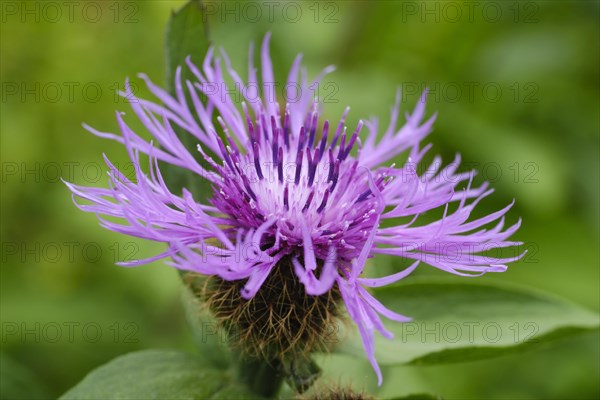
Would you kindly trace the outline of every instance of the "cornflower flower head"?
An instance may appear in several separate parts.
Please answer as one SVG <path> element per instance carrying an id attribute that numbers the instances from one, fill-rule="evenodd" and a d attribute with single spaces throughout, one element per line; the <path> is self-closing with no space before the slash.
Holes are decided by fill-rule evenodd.
<path id="1" fill-rule="evenodd" d="M 269 33 L 261 48 L 261 80 L 254 66 L 252 46 L 246 83 L 232 68 L 224 50 L 219 57 L 211 47 L 201 68 L 186 60 L 197 81 L 181 81 L 181 67 L 176 72 L 174 96 L 154 84 L 144 75 L 140 75 L 160 103 L 135 98 L 130 107 L 154 139 L 150 141 L 135 133 L 117 112 L 120 135 L 85 128 L 97 135 L 124 143 L 135 169 L 136 179 L 129 179 L 105 157 L 110 179 L 108 188 L 85 187 L 67 183 L 80 209 L 97 214 L 102 226 L 116 232 L 168 244 L 167 250 L 149 259 L 120 263 L 130 267 L 169 257 L 171 266 L 208 277 L 203 296 L 218 320 L 237 329 L 245 352 L 303 353 L 319 347 L 323 335 L 340 315 L 337 304 L 343 304 L 357 327 L 367 356 L 381 384 L 382 376 L 374 355 L 374 331 L 391 340 L 393 334 L 383 326 L 381 317 L 404 323 L 411 319 L 386 308 L 367 289 L 392 284 L 407 276 L 422 262 L 456 275 L 475 276 L 507 270 L 506 264 L 521 257 L 497 258 L 481 254 L 490 249 L 519 245 L 507 239 L 520 227 L 520 221 L 504 229 L 504 216 L 513 204 L 482 218 L 469 219 L 478 202 L 492 192 L 487 183 L 473 188 L 473 172 L 458 173 L 459 157 L 442 169 L 439 156 L 420 174 L 416 172 L 430 146 L 420 144 L 430 132 L 435 116 L 425 120 L 425 93 L 402 127 L 398 127 L 400 96 L 392 110 L 390 123 L 381 136 L 377 120 L 358 122 L 357 126 L 346 127 L 347 108 L 337 123 L 322 120 L 315 89 L 323 76 L 334 69 L 327 68 L 310 83 L 298 55 L 291 67 L 285 87 L 286 105 L 279 106 L 269 49 Z M 169 189 L 158 166 L 158 160 L 185 169 L 210 182 L 212 189 L 208 201 L 201 201 L 185 188 L 178 194 Z M 412 265 L 392 275 L 376 278 L 363 276 L 369 258 L 377 254 L 386 254 L 412 260 Z M 198 154 L 188 151 L 175 130 L 191 135 L 198 145 Z M 420 215 L 436 209 L 445 209 L 439 220 L 417 223 Z M 149 156 L 148 173 L 141 170 L 140 152 Z M 409 161 L 398 167 L 390 161 L 403 153 Z M 234 90 L 225 82 L 224 69 L 235 84 Z M 232 98 L 236 92 L 245 98 L 241 105 Z M 133 98 L 127 81 L 128 98 Z"/>

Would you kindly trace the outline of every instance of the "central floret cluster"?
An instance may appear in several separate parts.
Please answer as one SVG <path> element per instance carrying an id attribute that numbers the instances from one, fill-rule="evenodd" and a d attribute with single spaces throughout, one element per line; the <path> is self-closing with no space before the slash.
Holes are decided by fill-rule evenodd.
<path id="1" fill-rule="evenodd" d="M 359 141 L 358 136 L 363 125 L 362 120 L 352 135 L 348 138 L 344 122 L 347 110 L 334 133 L 330 135 L 329 121 L 325 121 L 320 130 L 317 106 L 315 102 L 313 109 L 297 132 L 293 134 L 290 119 L 290 106 L 286 107 L 284 117 L 269 116 L 260 108 L 253 122 L 244 106 L 249 136 L 249 150 L 241 152 L 223 124 L 227 142 L 223 143 L 217 135 L 223 166 L 206 157 L 223 180 L 216 184 L 212 204 L 228 216 L 228 224 L 236 228 L 255 229 L 275 217 L 275 221 L 264 233 L 263 241 L 275 244 L 280 251 L 290 252 L 306 243 L 305 237 L 309 236 L 317 259 L 326 259 L 331 252 L 336 252 L 339 259 L 349 261 L 357 256 L 376 223 L 377 201 L 368 184 L 368 170 L 359 167 L 359 161 L 349 155 Z M 382 172 L 374 184 L 378 190 L 383 190 L 384 178 Z"/>
<path id="2" fill-rule="evenodd" d="M 439 156 L 418 175 L 417 168 L 431 145 L 421 146 L 421 142 L 430 132 L 435 116 L 424 122 L 425 94 L 421 98 L 412 114 L 406 114 L 406 123 L 398 130 L 399 95 L 388 128 L 380 136 L 377 120 L 360 121 L 353 130 L 345 126 L 348 109 L 335 126 L 319 119 L 319 103 L 314 89 L 330 67 L 309 84 L 298 55 L 292 66 L 285 86 L 295 92 L 282 109 L 277 102 L 267 34 L 261 50 L 261 84 L 251 57 L 246 84 L 232 68 L 224 51 L 220 59 L 209 49 L 201 70 L 188 60 L 188 66 L 198 81 L 181 83 L 181 67 L 177 71 L 173 97 L 141 75 L 161 104 L 133 98 L 132 109 L 154 139 L 150 142 L 134 132 L 117 112 L 120 136 L 87 128 L 96 135 L 124 143 L 135 168 L 135 179 L 129 179 L 107 160 L 111 187 L 104 189 L 68 184 L 74 195 L 88 202 L 77 206 L 100 217 L 103 227 L 125 234 L 168 244 L 168 250 L 154 257 L 121 264 L 138 265 L 169 256 L 174 267 L 209 277 L 214 281 L 207 294 L 219 319 L 245 321 L 245 338 L 290 333 L 284 344 L 290 348 L 311 332 L 319 333 L 337 311 L 320 318 L 302 313 L 332 311 L 340 298 L 359 330 L 366 353 L 381 382 L 381 372 L 375 358 L 374 331 L 392 339 L 380 316 L 402 323 L 410 319 L 385 308 L 366 288 L 388 285 L 408 276 L 421 261 L 456 275 L 478 276 L 488 272 L 501 272 L 521 256 L 490 256 L 488 252 L 521 244 L 507 240 L 520 227 L 520 221 L 505 230 L 504 216 L 513 204 L 487 216 L 469 221 L 474 206 L 492 192 L 486 183 L 476 188 L 472 187 L 473 172 L 458 172 L 460 157 L 442 169 Z M 158 167 L 158 160 L 183 168 L 210 182 L 213 188 L 208 200 L 195 198 L 185 187 L 180 195 L 170 191 Z M 392 255 L 415 261 L 410 267 L 386 277 L 369 278 L 362 275 L 368 259 L 378 253 Z M 184 146 L 174 127 L 192 136 L 210 169 Z M 442 218 L 420 222 L 421 214 L 444 208 Z M 237 90 L 230 90 L 223 76 L 222 59 Z M 140 166 L 140 152 L 150 156 L 149 174 Z M 397 168 L 391 160 L 407 151 L 408 161 Z M 269 327 L 276 325 L 282 329 L 257 329 L 253 321 L 266 321 Z M 302 321 L 308 321 L 315 327 L 299 333 Z M 282 340 L 264 337 L 265 348 Z M 238 92 L 246 101 L 234 103 L 231 94 Z M 381 220 L 387 220 L 387 227 L 380 227 Z M 132 98 L 128 83 L 126 97 Z M 234 303 L 240 307 L 226 311 Z"/>

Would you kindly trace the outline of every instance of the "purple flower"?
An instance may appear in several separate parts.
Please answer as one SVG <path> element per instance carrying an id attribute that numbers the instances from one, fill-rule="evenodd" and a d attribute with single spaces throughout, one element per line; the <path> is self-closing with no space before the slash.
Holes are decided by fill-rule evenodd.
<path id="1" fill-rule="evenodd" d="M 174 267 L 230 281 L 245 280 L 241 296 L 250 300 L 283 256 L 291 259 L 297 279 L 302 282 L 308 295 L 322 295 L 337 285 L 349 314 L 357 326 L 368 358 L 382 383 L 381 371 L 374 357 L 374 331 L 392 339 L 392 334 L 383 325 L 380 316 L 403 323 L 411 319 L 385 308 L 367 289 L 394 283 L 410 274 L 421 261 L 453 274 L 469 276 L 506 271 L 506 264 L 521 257 L 497 258 L 484 255 L 487 250 L 519 245 L 507 239 L 519 228 L 520 222 L 504 230 L 504 216 L 513 204 L 484 217 L 468 221 L 475 204 L 492 192 L 486 183 L 474 189 L 471 184 L 474 173 L 456 173 L 460 158 L 443 168 L 439 156 L 419 175 L 416 170 L 431 145 L 421 147 L 421 142 L 430 132 L 435 116 L 423 122 L 425 111 L 425 93 L 402 127 L 398 129 L 399 95 L 389 125 L 380 138 L 377 121 L 361 122 L 348 132 L 345 123 L 347 108 L 337 125 L 321 120 L 314 90 L 323 76 L 334 69 L 328 67 L 311 83 L 307 79 L 305 70 L 300 70 L 301 54 L 294 60 L 284 89 L 288 103 L 280 107 L 268 48 L 270 35 L 266 36 L 261 49 L 262 79 L 258 81 L 251 50 L 247 83 L 232 69 L 226 53 L 218 58 L 210 48 L 201 69 L 187 61 L 198 82 L 185 81 L 192 105 L 187 102 L 179 67 L 173 97 L 141 75 L 161 104 L 136 98 L 130 105 L 155 142 L 140 137 L 124 122 L 121 112 L 116 115 L 121 135 L 101 132 L 86 126 L 93 134 L 123 142 L 135 167 L 136 180 L 127 179 L 105 156 L 110 178 L 110 188 L 94 188 L 67 184 L 75 196 L 87 202 L 76 203 L 81 210 L 95 213 L 105 228 L 128 235 L 167 243 L 169 249 L 153 258 L 120 264 L 137 265 L 170 256 Z M 194 198 L 185 188 L 179 196 L 168 189 L 158 167 L 158 160 L 189 170 L 211 183 L 213 189 L 207 205 Z M 391 276 L 376 278 L 362 277 L 367 259 L 379 253 L 415 260 L 411 266 Z M 175 126 L 193 136 L 206 163 L 201 163 L 186 149 L 175 132 Z M 440 220 L 418 223 L 421 214 L 444 207 Z M 149 173 L 141 171 L 140 152 L 150 156 Z M 396 167 L 390 160 L 408 151 L 408 162 Z M 236 89 L 227 86 L 223 72 L 223 63 Z M 240 108 L 231 96 L 238 93 L 245 99 Z M 379 227 L 383 219 L 389 221 L 385 228 Z M 497 223 L 490 230 L 483 227 L 493 222 Z"/>

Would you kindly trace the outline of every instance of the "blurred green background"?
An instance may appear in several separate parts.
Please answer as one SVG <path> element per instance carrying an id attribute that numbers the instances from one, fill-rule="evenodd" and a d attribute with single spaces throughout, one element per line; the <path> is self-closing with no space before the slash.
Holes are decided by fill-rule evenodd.
<path id="1" fill-rule="evenodd" d="M 324 106 L 326 115 L 335 120 L 347 104 L 353 107 L 349 124 L 376 114 L 385 127 L 397 87 L 403 88 L 403 108 L 411 110 L 422 88 L 429 87 L 428 113 L 439 112 L 431 142 L 448 163 L 457 152 L 498 190 L 480 206 L 482 215 L 517 199 L 508 223 L 522 215 L 523 226 L 516 236 L 531 252 L 505 273 L 479 279 L 506 280 L 556 293 L 598 312 L 599 301 L 599 3 L 595 1 L 495 2 L 372 1 L 316 2 L 312 1 L 245 5 L 239 2 L 208 2 L 211 40 L 226 49 L 235 67 L 245 76 L 249 39 L 258 44 L 266 31 L 274 33 L 271 48 L 277 79 L 283 80 L 296 52 L 302 52 L 310 77 L 326 65 L 335 63 L 337 71 L 325 79 L 329 103 Z M 116 97 L 116 90 L 129 75 L 145 95 L 135 74 L 145 71 L 155 82 L 164 84 L 164 30 L 171 10 L 182 6 L 182 1 L 94 1 L 67 5 L 61 2 L 3 1 L 1 33 L 1 159 L 2 163 L 1 222 L 2 247 L 1 294 L 3 388 L 42 398 L 59 396 L 92 369 L 125 352 L 152 347 L 194 349 L 181 306 L 181 289 L 176 272 L 160 263 L 132 269 L 113 266 L 115 261 L 154 255 L 162 246 L 118 235 L 98 227 L 96 217 L 77 211 L 59 177 L 82 184 L 106 186 L 101 153 L 127 168 L 125 152 L 120 145 L 94 137 L 80 127 L 83 121 L 103 131 L 115 131 L 114 110 L 129 112 L 125 99 Z M 389 371 L 384 393 L 436 392 L 450 399 L 485 398 L 596 399 L 600 394 L 599 335 L 588 334 L 522 355 L 440 367 L 399 367 Z M 366 375 L 360 362 L 341 359 L 349 377 Z M 422 267 L 419 274 L 435 273 L 432 268 Z"/>

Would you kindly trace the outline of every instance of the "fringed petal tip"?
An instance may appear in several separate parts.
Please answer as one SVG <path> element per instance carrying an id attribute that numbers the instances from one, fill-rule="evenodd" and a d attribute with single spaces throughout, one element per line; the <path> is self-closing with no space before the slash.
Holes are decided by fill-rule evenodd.
<path id="1" fill-rule="evenodd" d="M 381 386 L 383 379 L 381 370 L 375 357 L 374 336 L 376 330 L 384 337 L 391 340 L 394 336 L 392 332 L 386 329 L 381 320 L 380 315 L 393 321 L 400 322 L 409 322 L 413 319 L 397 313 L 387 308 L 362 286 L 378 287 L 393 283 L 407 276 L 416 269 L 419 264 L 418 260 L 402 271 L 384 278 L 359 278 L 357 272 L 363 269 L 366 258 L 362 257 L 365 249 L 370 249 L 372 245 L 368 239 L 357 261 L 353 262 L 353 271 L 348 274 L 348 280 L 340 275 L 336 279 L 341 295 L 350 316 L 358 328 L 366 355 L 378 378 L 378 385 Z M 380 197 L 381 193 L 374 183 L 372 177 L 369 176 L 372 191 L 376 197 Z"/>

